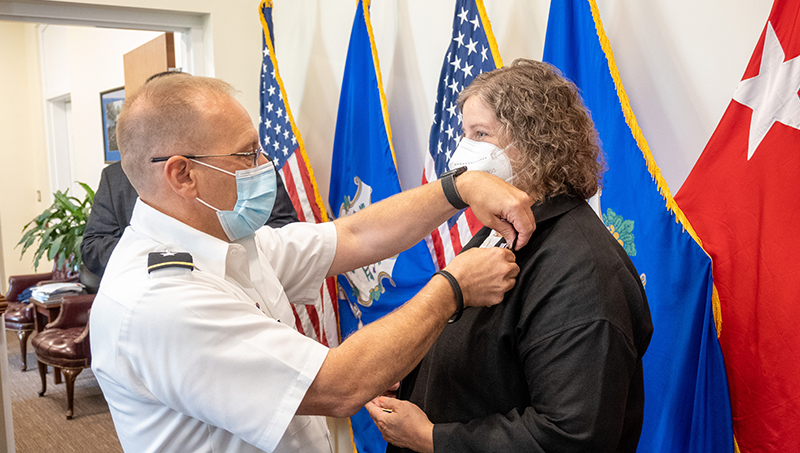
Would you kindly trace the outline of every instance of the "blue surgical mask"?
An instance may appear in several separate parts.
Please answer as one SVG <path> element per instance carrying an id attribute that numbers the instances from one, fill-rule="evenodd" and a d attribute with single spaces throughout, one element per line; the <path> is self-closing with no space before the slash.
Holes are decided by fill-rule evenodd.
<path id="1" fill-rule="evenodd" d="M 237 189 L 237 201 L 232 211 L 225 211 L 217 209 L 199 198 L 196 199 L 216 212 L 220 223 L 230 241 L 235 241 L 244 237 L 254 234 L 256 230 L 263 226 L 270 217 L 276 197 L 277 187 L 276 169 L 271 161 L 257 167 L 236 171 L 235 174 L 200 161 L 194 160 L 198 163 L 236 177 Z"/>

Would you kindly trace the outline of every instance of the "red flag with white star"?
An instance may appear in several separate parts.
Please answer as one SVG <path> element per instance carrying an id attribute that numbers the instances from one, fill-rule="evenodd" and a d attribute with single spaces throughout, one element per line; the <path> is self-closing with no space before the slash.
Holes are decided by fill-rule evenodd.
<path id="1" fill-rule="evenodd" d="M 741 452 L 765 451 L 776 452 L 800 451 L 800 312 L 800 184 L 800 61 L 800 0 L 776 0 L 749 64 L 728 108 L 698 161 L 675 199 L 695 229 L 705 249 L 712 257 L 715 287 L 719 296 L 721 315 L 720 338 L 730 389 L 735 437 Z"/>

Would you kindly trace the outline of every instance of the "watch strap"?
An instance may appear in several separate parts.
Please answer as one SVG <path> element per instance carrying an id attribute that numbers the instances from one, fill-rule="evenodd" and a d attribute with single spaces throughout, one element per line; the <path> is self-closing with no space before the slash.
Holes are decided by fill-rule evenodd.
<path id="1" fill-rule="evenodd" d="M 455 177 L 466 171 L 466 167 L 460 167 L 458 168 L 444 173 L 440 179 L 443 190 L 447 200 L 453 207 L 460 210 L 470 206 L 464 202 L 457 190 L 455 182 Z"/>
<path id="2" fill-rule="evenodd" d="M 460 286 L 454 276 L 445 270 L 440 270 L 436 272 L 435 271 L 434 275 L 440 275 L 446 278 L 450 284 L 452 289 L 454 293 L 455 298 L 457 307 L 456 311 L 452 317 L 448 321 L 448 323 L 453 323 L 457 321 L 461 318 L 464 308 L 464 303 L 463 294 Z"/>

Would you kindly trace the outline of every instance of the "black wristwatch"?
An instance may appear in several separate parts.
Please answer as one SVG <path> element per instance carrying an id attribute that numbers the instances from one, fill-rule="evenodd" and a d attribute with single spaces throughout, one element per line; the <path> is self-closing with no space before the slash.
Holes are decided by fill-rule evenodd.
<path id="1" fill-rule="evenodd" d="M 444 193 L 449 203 L 454 207 L 459 210 L 467 208 L 469 205 L 463 201 L 457 190 L 455 182 L 455 178 L 467 170 L 467 166 L 462 166 L 443 173 L 440 177 L 441 182 Z"/>

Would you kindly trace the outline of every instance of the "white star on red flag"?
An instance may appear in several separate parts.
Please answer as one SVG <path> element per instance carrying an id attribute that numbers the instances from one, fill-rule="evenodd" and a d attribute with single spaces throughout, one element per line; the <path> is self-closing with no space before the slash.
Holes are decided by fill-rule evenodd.
<path id="1" fill-rule="evenodd" d="M 772 24 L 768 22 L 765 38 L 759 74 L 754 77 L 741 81 L 734 94 L 733 99 L 741 104 L 750 107 L 753 111 L 750 125 L 747 160 L 751 158 L 760 144 L 775 122 L 779 122 L 795 129 L 800 129 L 800 98 L 797 93 L 800 88 L 800 56 L 784 62 L 785 52 L 773 29 Z"/>

